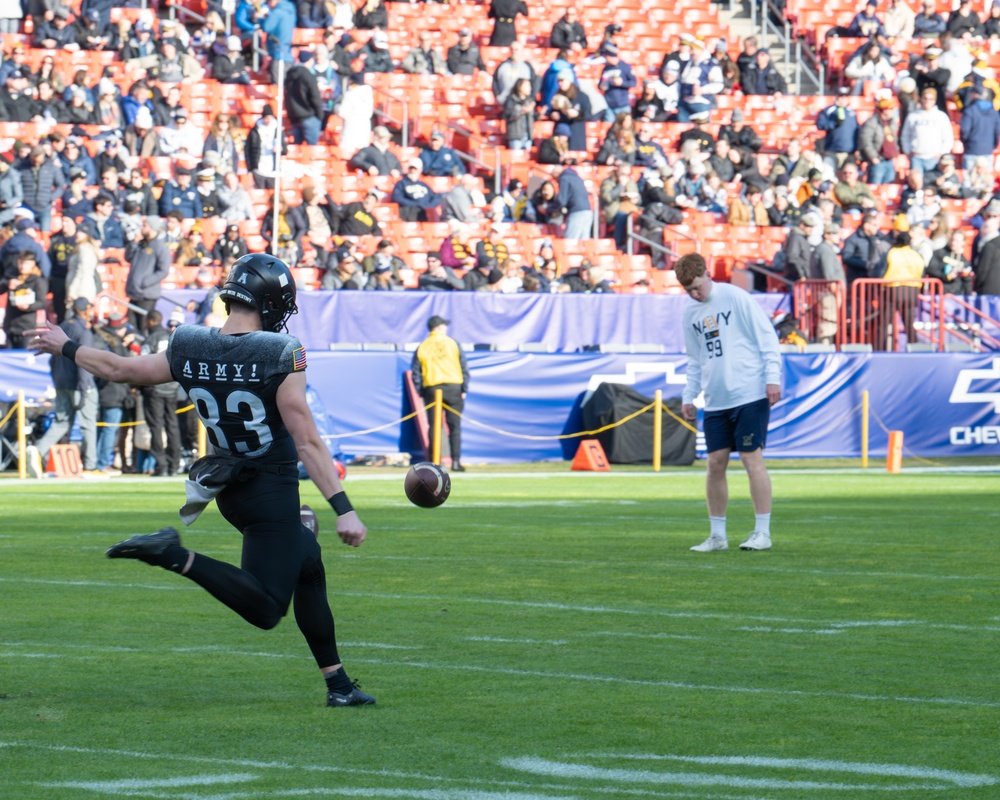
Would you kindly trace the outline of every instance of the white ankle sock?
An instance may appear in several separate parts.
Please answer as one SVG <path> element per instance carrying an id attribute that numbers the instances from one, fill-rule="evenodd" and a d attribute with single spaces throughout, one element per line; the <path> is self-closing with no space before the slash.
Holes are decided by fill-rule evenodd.
<path id="1" fill-rule="evenodd" d="M 769 536 L 770 534 L 770 521 L 771 513 L 766 514 L 755 514 L 755 532 L 763 533 Z"/>
<path id="2" fill-rule="evenodd" d="M 714 517 L 710 516 L 710 533 L 712 537 L 726 540 L 727 536 L 726 529 L 726 517 Z"/>

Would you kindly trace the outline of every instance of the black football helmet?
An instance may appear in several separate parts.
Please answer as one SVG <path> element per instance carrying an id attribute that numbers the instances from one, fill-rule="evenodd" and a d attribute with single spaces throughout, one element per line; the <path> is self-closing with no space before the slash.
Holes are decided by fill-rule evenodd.
<path id="1" fill-rule="evenodd" d="M 270 254 L 246 254 L 234 263 L 219 296 L 226 302 L 227 313 L 229 309 L 229 301 L 237 301 L 257 309 L 261 316 L 264 330 L 278 332 L 284 330 L 288 318 L 297 311 L 295 281 L 287 265 L 281 260 Z"/>

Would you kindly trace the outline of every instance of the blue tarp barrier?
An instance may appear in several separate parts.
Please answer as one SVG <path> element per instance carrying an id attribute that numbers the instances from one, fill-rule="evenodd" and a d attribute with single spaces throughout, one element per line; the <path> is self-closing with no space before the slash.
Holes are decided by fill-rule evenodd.
<path id="1" fill-rule="evenodd" d="M 861 451 L 859 406 L 863 390 L 870 390 L 872 411 L 871 456 L 884 457 L 887 441 L 886 429 L 904 431 L 906 452 L 925 457 L 1000 455 L 1000 357 L 984 354 L 838 354 L 792 354 L 784 356 L 783 399 L 773 410 L 767 448 L 770 457 L 858 457 Z M 463 427 L 463 461 L 496 463 L 570 458 L 578 440 L 535 439 L 518 437 L 547 437 L 582 430 L 580 407 L 586 393 L 602 381 L 626 383 L 650 397 L 660 388 L 665 397 L 680 396 L 684 383 L 686 357 L 581 353 L 537 354 L 479 352 L 467 354 L 472 378 Z M 362 436 L 349 433 L 396 421 L 411 411 L 404 397 L 402 378 L 412 356 L 403 352 L 310 352 L 308 382 L 318 393 L 339 434 L 349 434 L 336 440 L 347 455 L 419 451 L 414 423 L 407 422 Z M 20 387 L 30 400 L 44 396 L 50 383 L 47 357 L 34 358 L 23 351 L 0 352 L 0 401 L 12 401 Z"/>

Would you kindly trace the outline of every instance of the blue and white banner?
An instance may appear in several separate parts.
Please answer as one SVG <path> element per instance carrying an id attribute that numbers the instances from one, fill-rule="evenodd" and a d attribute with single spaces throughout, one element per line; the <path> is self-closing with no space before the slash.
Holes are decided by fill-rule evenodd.
<path id="1" fill-rule="evenodd" d="M 870 452 L 873 457 L 885 456 L 888 436 L 883 429 L 904 431 L 905 453 L 927 458 L 953 456 L 1000 456 L 1000 357 L 988 354 L 797 354 L 784 356 L 783 398 L 772 411 L 767 450 L 769 457 L 859 457 L 861 450 L 861 392 L 869 390 L 871 403 Z M 651 398 L 659 388 L 665 397 L 680 396 L 685 382 L 686 357 L 586 353 L 538 354 L 478 352 L 468 354 L 471 382 L 463 427 L 463 461 L 498 463 L 572 458 L 579 440 L 551 438 L 582 430 L 581 405 L 587 394 L 602 381 L 625 383 Z M 405 399 L 403 372 L 411 366 L 409 352 L 309 352 L 308 380 L 324 403 L 343 451 L 349 455 L 420 451 L 413 422 L 395 422 L 412 411 Z M 35 357 L 23 351 L 0 352 L 0 402 L 12 402 L 21 388 L 30 402 L 52 393 L 47 357 Z M 363 434 L 353 433 L 389 424 L 385 429 Z"/>

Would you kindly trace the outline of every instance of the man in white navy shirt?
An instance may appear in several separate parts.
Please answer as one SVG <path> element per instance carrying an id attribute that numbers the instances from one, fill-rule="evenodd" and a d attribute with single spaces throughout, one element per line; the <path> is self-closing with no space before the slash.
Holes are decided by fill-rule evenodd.
<path id="1" fill-rule="evenodd" d="M 700 552 L 727 550 L 726 517 L 728 490 L 726 471 L 733 449 L 738 452 L 747 472 L 755 514 L 755 528 L 740 546 L 742 550 L 770 550 L 771 483 L 763 457 L 770 409 L 781 397 L 781 360 L 777 335 L 766 314 L 748 293 L 729 284 L 713 284 L 702 255 L 690 254 L 681 258 L 674 267 L 678 280 L 694 301 L 685 308 L 683 322 L 688 361 L 686 386 L 682 398 L 682 412 L 688 420 L 696 419 L 695 399 L 704 391 L 704 429 L 708 459 L 706 487 L 711 537 L 690 549 Z"/>

